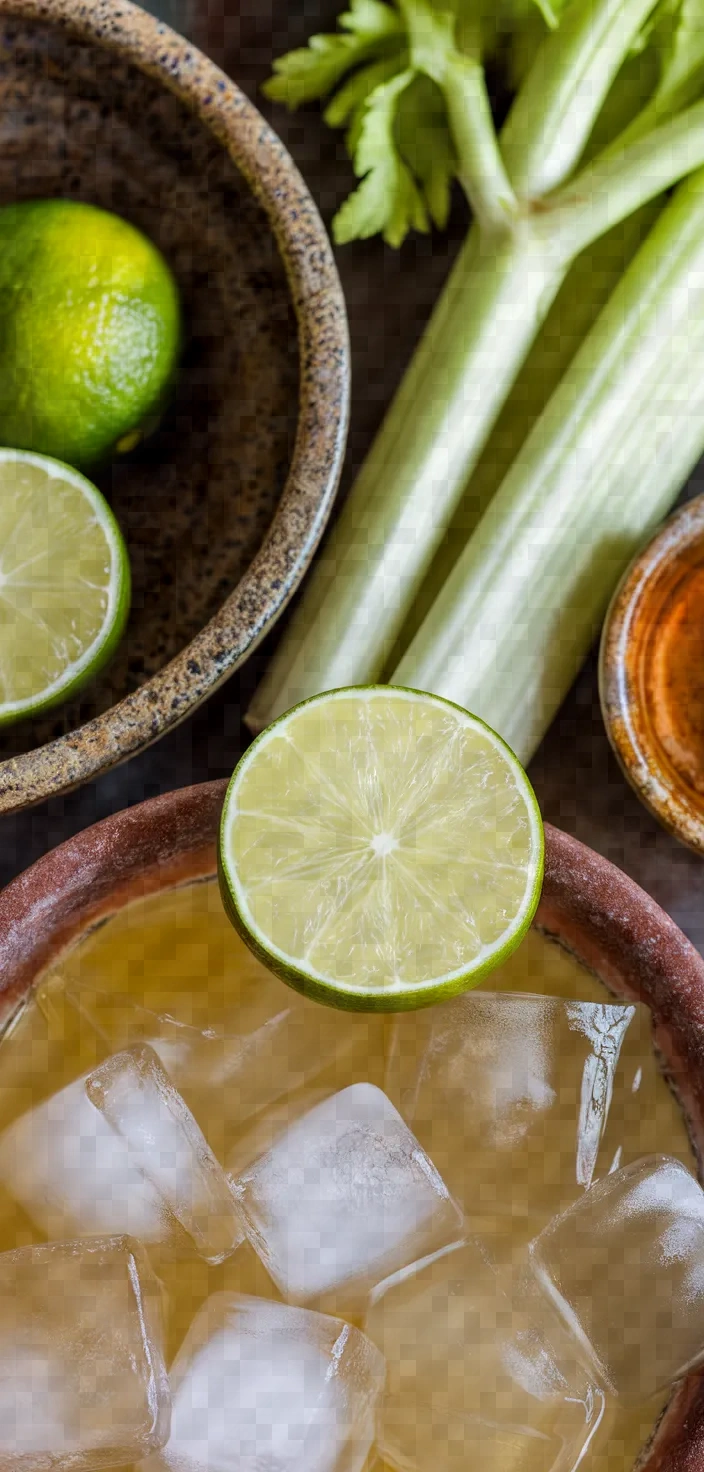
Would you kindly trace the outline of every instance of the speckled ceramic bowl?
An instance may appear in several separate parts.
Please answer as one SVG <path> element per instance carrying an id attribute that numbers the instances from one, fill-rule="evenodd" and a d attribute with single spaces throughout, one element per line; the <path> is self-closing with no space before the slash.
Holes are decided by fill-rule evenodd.
<path id="1" fill-rule="evenodd" d="M 0 893 L 0 1026 L 10 1017 L 47 966 L 82 933 L 134 898 L 216 873 L 216 831 L 227 784 L 222 781 L 175 791 L 109 817 L 50 852 Z M 683 1107 L 699 1162 L 704 1156 L 704 962 L 671 919 L 637 886 L 609 862 L 564 833 L 547 826 L 545 885 L 536 923 L 596 973 L 616 996 L 645 1002 L 653 1013 L 655 1047 Z M 704 1374 L 691 1376 L 675 1394 L 638 1472 L 704 1472 Z"/>
<path id="2" fill-rule="evenodd" d="M 691 848 L 704 856 L 704 622 L 704 496 L 695 497 L 670 517 L 631 564 L 613 598 L 602 632 L 599 673 L 601 703 L 607 733 L 622 769 L 640 798 L 670 832 Z"/>
<path id="3" fill-rule="evenodd" d="M 139 450 L 98 477 L 127 537 L 133 573 L 133 607 L 125 639 L 112 664 L 78 699 L 45 718 L 3 731 L 0 743 L 0 812 L 19 808 L 77 785 L 138 751 L 180 721 L 241 663 L 278 616 L 305 571 L 320 536 L 337 486 L 347 427 L 349 366 L 345 308 L 327 236 L 306 188 L 284 148 L 242 92 L 195 48 L 126 0 L 0 0 L 0 202 L 50 195 L 89 200 L 126 216 L 156 241 L 177 275 L 185 311 L 187 339 L 179 386 L 158 433 Z"/>

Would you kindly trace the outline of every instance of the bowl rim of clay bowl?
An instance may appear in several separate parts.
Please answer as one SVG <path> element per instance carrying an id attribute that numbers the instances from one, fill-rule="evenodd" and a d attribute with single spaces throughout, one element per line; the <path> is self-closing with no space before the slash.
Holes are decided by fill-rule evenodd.
<path id="1" fill-rule="evenodd" d="M 652 637 L 669 596 L 681 589 L 695 565 L 687 562 L 687 555 L 700 545 L 704 564 L 704 494 L 690 500 L 668 518 L 642 548 L 626 571 L 613 596 L 602 630 L 599 659 L 599 686 L 602 711 L 607 734 L 621 768 L 640 799 L 669 832 L 694 851 L 704 855 L 704 797 L 698 795 L 668 757 L 653 728 L 645 683 Z"/>
<path id="2" fill-rule="evenodd" d="M 16 811 L 85 783 L 142 750 L 182 721 L 239 667 L 265 636 L 290 599 L 310 563 L 325 526 L 339 482 L 348 428 L 350 381 L 349 339 L 344 299 L 328 236 L 305 182 L 281 141 L 237 85 L 187 40 L 128 0 L 23 0 L 0 0 L 0 19 L 43 22 L 82 40 L 99 45 L 142 70 L 178 97 L 228 153 L 266 213 L 281 256 L 298 325 L 299 351 L 299 403 L 295 444 L 283 493 L 258 553 L 216 614 L 182 651 L 136 691 L 126 696 L 104 713 L 43 746 L 0 762 L 0 813 Z"/>
<path id="3" fill-rule="evenodd" d="M 188 882 L 217 876 L 216 838 L 228 782 L 221 780 L 175 790 L 105 818 L 47 853 L 0 892 L 0 1026 L 4 1026 L 17 1011 L 46 967 L 80 936 L 134 899 Z M 643 890 L 610 862 L 565 833 L 547 824 L 545 878 L 536 924 L 598 976 L 618 999 L 643 1001 L 652 1011 L 654 1045 L 682 1105 L 697 1159 L 704 1158 L 704 961 L 672 920 Z M 638 1472 L 704 1472 L 704 1373 L 694 1373 L 677 1387 Z"/>

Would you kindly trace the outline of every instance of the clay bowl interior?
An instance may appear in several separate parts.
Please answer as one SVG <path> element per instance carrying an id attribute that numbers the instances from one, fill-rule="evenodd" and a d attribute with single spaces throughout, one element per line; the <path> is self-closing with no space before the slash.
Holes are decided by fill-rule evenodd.
<path id="1" fill-rule="evenodd" d="M 643 802 L 676 837 L 700 854 L 704 853 L 704 694 L 701 672 L 702 646 L 700 606 L 704 590 L 704 496 L 697 496 L 669 518 L 631 565 L 615 594 L 602 633 L 599 676 L 601 701 L 607 733 L 622 769 Z"/>
<path id="2" fill-rule="evenodd" d="M 172 792 L 103 820 L 44 856 L 0 894 L 0 1027 L 5 1025 L 49 964 L 55 963 L 62 950 L 133 898 L 216 874 L 215 842 L 226 782 L 214 782 Z M 637 886 L 610 863 L 560 830 L 546 827 L 546 874 L 537 922 L 542 930 L 577 956 L 616 997 L 644 1002 L 652 1010 L 654 1047 L 683 1108 L 698 1162 L 704 1150 L 704 962 L 671 919 Z M 704 1472 L 704 1374 L 692 1375 L 677 1389 L 639 1468 L 644 1472 Z"/>
<path id="3" fill-rule="evenodd" d="M 49 196 L 89 201 L 127 217 L 156 242 L 173 268 L 181 291 L 187 335 L 178 386 L 157 433 L 130 455 L 95 474 L 126 535 L 132 567 L 133 605 L 126 636 L 108 668 L 79 697 L 43 717 L 9 728 L 0 735 L 0 811 L 16 808 L 76 785 L 136 751 L 181 719 L 233 669 L 272 623 L 308 565 L 335 492 L 346 428 L 347 356 L 344 304 L 321 221 L 288 155 L 241 92 L 192 47 L 136 7 L 99 0 L 87 7 L 74 0 L 0 0 L 0 203 Z"/>

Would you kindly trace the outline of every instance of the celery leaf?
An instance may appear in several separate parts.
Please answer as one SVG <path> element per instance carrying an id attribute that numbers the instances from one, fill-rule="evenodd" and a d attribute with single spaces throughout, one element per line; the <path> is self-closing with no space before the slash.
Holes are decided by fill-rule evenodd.
<path id="1" fill-rule="evenodd" d="M 384 0 L 351 0 L 349 10 L 341 14 L 338 19 L 338 24 L 345 30 L 361 39 L 369 40 L 397 34 L 402 30 L 402 23 L 398 12 L 393 4 L 389 4 Z"/>
<path id="2" fill-rule="evenodd" d="M 434 223 L 441 228 L 445 226 L 449 212 L 451 184 L 456 172 L 457 162 L 443 98 L 438 86 L 428 77 L 419 75 L 414 78 L 399 99 L 395 131 L 399 151 L 421 185 L 429 213 Z"/>
<path id="3" fill-rule="evenodd" d="M 366 102 L 353 164 L 362 182 L 343 204 L 333 220 L 333 234 L 338 244 L 380 233 L 389 245 L 399 246 L 411 228 L 423 231 L 428 230 L 428 215 L 421 191 L 398 147 L 395 132 L 399 99 L 414 79 L 415 73 L 410 69 L 376 88 Z"/>
<path id="4" fill-rule="evenodd" d="M 347 140 L 347 145 L 351 158 L 355 154 L 359 139 L 359 130 L 368 99 L 377 87 L 390 80 L 398 73 L 406 71 L 408 66 L 408 52 L 403 50 L 356 70 L 335 93 L 323 114 L 325 122 L 331 127 L 350 127 Z"/>
<path id="5" fill-rule="evenodd" d="M 306 102 L 327 96 L 352 69 L 378 56 L 398 48 L 404 37 L 402 21 L 396 9 L 382 0 L 351 0 L 349 9 L 338 17 L 340 33 L 312 35 L 306 47 L 292 51 L 274 62 L 274 75 L 262 88 L 269 98 L 295 108 Z"/>
<path id="6" fill-rule="evenodd" d="M 266 96 L 294 108 L 311 100 L 328 98 L 324 116 L 329 126 L 347 128 L 346 143 L 360 184 L 334 217 L 333 230 L 338 243 L 381 233 L 388 243 L 399 246 L 410 229 L 428 231 L 430 219 L 442 229 L 449 214 L 452 181 L 457 171 L 457 158 L 441 88 L 445 71 L 456 56 L 487 55 L 495 48 L 498 34 L 534 21 L 543 32 L 557 25 L 567 0 L 349 0 L 348 8 L 339 16 L 337 33 L 312 35 L 307 47 L 292 51 L 274 63 L 274 76 L 264 85 Z"/>

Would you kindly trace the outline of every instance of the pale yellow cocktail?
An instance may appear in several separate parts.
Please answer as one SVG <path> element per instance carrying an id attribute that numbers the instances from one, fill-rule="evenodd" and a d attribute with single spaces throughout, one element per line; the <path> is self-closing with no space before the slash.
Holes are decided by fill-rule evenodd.
<path id="1" fill-rule="evenodd" d="M 394 1017 L 354 1016 L 311 1005 L 304 1028 L 285 1044 L 274 1032 L 251 1071 L 245 1106 L 241 1087 L 236 1099 L 227 1092 L 232 1043 L 217 1040 L 218 1025 L 236 1008 L 256 1026 L 259 1008 L 272 1012 L 272 998 L 285 1004 L 292 993 L 260 967 L 233 931 L 223 911 L 215 883 L 204 882 L 135 902 L 84 937 L 43 977 L 37 995 L 17 1017 L 0 1045 L 0 1130 L 95 1066 L 105 1054 L 107 1036 L 113 1049 L 148 1035 L 155 1015 L 168 1019 L 164 1048 L 178 1049 L 184 1023 L 213 1032 L 202 1075 L 193 1078 L 188 1099 L 215 1153 L 234 1170 L 241 1168 L 310 1102 L 361 1080 L 389 1088 L 389 1056 Z M 644 1012 L 630 1028 L 620 1058 L 631 1084 L 620 1104 L 618 1131 L 624 1159 L 661 1151 L 693 1165 L 681 1112 L 658 1070 L 650 1044 L 648 1018 Z M 197 1309 L 211 1293 L 223 1288 L 262 1297 L 279 1297 L 267 1273 L 248 1242 L 214 1268 L 192 1253 L 184 1257 L 157 1242 L 151 1256 L 164 1286 L 168 1328 L 167 1357 L 174 1355 Z M 518 951 L 491 979 L 491 991 L 524 992 L 587 1002 L 609 1001 L 602 984 L 556 945 L 532 930 Z M 651 1402 L 637 1410 L 612 1416 L 597 1432 L 584 1465 L 592 1472 L 628 1472 L 657 1418 L 660 1406 Z M 530 1215 L 485 1217 L 484 1228 L 495 1233 L 497 1256 L 504 1262 L 524 1244 L 530 1224 L 553 1210 L 555 1186 L 536 1169 L 530 1180 Z M 24 1212 L 3 1187 L 0 1250 L 44 1239 L 35 1218 Z M 456 1122 L 448 1122 L 449 1154 L 463 1149 Z M 407 1014 L 403 1027 L 420 1027 L 429 1013 Z M 236 1116 L 238 1108 L 250 1112 L 245 1126 Z M 565 1118 L 565 1140 L 575 1126 Z"/>

